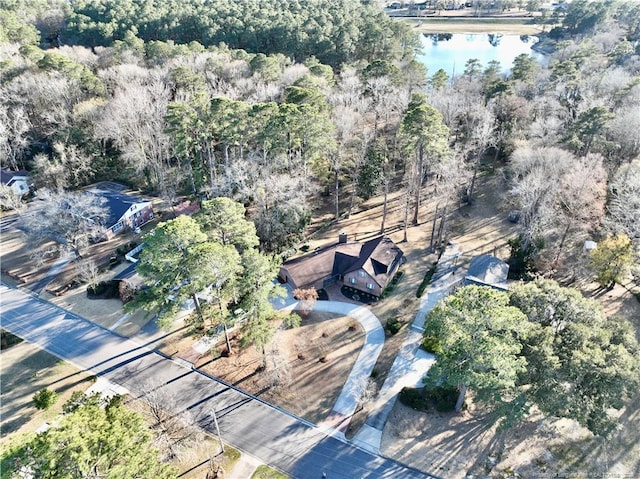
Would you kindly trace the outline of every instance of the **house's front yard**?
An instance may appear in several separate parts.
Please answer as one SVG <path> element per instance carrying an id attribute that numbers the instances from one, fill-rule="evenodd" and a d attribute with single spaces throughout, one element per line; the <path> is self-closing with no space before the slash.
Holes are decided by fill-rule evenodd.
<path id="1" fill-rule="evenodd" d="M 206 352 L 200 357 L 191 347 L 194 338 L 184 329 L 165 338 L 156 346 L 166 354 L 191 360 L 200 369 L 299 416 L 317 424 L 326 419 L 343 387 L 363 344 L 364 335 L 358 322 L 348 317 L 312 312 L 304 317 L 300 327 L 292 329 L 278 329 L 272 341 L 266 348 L 267 369 L 262 369 L 264 356 L 255 348 L 240 349 L 237 337 L 231 340 L 233 354 L 226 358 L 224 354 L 226 349 L 222 340 L 214 349 L 215 353 Z"/>

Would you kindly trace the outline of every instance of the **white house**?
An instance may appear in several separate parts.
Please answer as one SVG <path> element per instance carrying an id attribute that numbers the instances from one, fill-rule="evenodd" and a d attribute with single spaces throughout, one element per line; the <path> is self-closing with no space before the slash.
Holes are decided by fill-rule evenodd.
<path id="1" fill-rule="evenodd" d="M 17 196 L 21 197 L 28 193 L 29 193 L 28 172 L 24 171 L 11 171 L 2 169 L 0 172 L 0 183 L 9 187 L 10 187 Z"/>

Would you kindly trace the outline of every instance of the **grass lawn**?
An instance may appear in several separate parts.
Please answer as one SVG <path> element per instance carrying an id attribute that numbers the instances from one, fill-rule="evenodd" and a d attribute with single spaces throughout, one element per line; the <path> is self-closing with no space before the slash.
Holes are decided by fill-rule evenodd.
<path id="1" fill-rule="evenodd" d="M 274 469 L 273 469 L 268 466 L 264 465 L 260 465 L 251 476 L 251 479 L 289 479 L 287 476 Z"/>
<path id="2" fill-rule="evenodd" d="M 26 342 L 22 342 L 3 350 L 0 355 L 2 366 L 0 381 L 2 388 L 2 398 L 0 406 L 0 417 L 2 417 L 0 445 L 4 445 L 13 434 L 33 432 L 45 423 L 50 421 L 61 413 L 63 404 L 68 400 L 74 391 L 83 391 L 90 387 L 94 377 L 87 373 Z M 58 394 L 58 401 L 47 411 L 37 410 L 33 404 L 33 395 L 44 388 L 51 390 Z"/>

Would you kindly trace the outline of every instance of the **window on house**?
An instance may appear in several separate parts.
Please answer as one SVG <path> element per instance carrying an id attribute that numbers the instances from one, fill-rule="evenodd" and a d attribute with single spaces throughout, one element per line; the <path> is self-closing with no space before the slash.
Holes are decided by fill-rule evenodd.
<path id="1" fill-rule="evenodd" d="M 358 272 L 358 276 L 363 277 L 365 277 L 365 272 L 361 270 L 359 271 Z"/>
<path id="2" fill-rule="evenodd" d="M 350 277 L 349 279 L 349 283 L 353 284 L 357 284 L 357 279 L 354 277 Z"/>
<path id="3" fill-rule="evenodd" d="M 373 283 L 367 283 L 366 286 L 367 289 L 372 290 L 374 289 L 374 287 Z"/>

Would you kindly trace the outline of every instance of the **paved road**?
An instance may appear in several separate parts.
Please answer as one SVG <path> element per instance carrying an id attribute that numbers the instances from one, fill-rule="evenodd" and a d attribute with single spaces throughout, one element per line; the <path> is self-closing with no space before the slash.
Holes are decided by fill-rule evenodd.
<path id="1" fill-rule="evenodd" d="M 383 478 L 428 478 L 433 477 L 364 451 L 336 438 L 326 436 L 319 429 L 238 390 L 166 358 L 138 343 L 116 335 L 66 311 L 19 290 L 0 285 L 1 327 L 63 359 L 126 388 L 136 395 L 152 385 L 165 393 L 174 412 L 188 410 L 203 428 L 213 431 L 211 411 L 215 408 L 223 438 L 229 443 L 267 463 L 276 467 L 295 479 L 319 479 L 325 472 L 328 479 Z"/>

